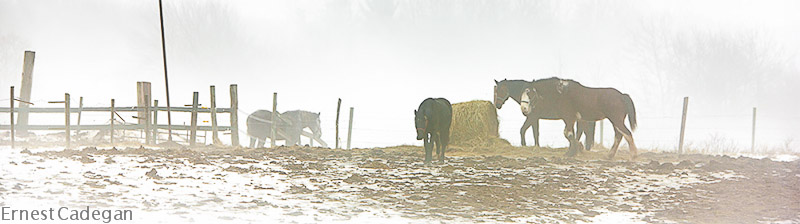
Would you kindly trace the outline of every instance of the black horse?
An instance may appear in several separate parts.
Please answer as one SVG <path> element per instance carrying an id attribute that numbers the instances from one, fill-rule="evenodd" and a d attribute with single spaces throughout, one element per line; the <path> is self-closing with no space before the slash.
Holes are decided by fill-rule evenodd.
<path id="1" fill-rule="evenodd" d="M 556 112 L 556 108 L 559 102 L 554 98 L 549 97 L 539 103 L 536 109 L 527 115 L 524 123 L 520 130 L 521 142 L 522 146 L 526 146 L 525 133 L 530 126 L 532 130 L 535 142 L 535 146 L 539 147 L 539 119 L 556 120 L 562 119 L 561 115 Z M 501 109 L 507 99 L 511 98 L 518 103 L 521 103 L 521 97 L 523 94 L 523 90 L 533 85 L 545 82 L 554 78 L 543 79 L 530 82 L 523 80 L 509 80 L 495 81 L 496 85 L 494 88 L 494 103 L 497 109 Z M 576 139 L 580 139 L 582 134 L 586 134 L 585 143 L 586 150 L 590 150 L 593 145 L 595 129 L 595 122 L 583 121 L 577 122 L 577 134 Z"/>
<path id="2" fill-rule="evenodd" d="M 429 164 L 432 159 L 432 151 L 435 143 L 437 155 L 442 163 L 444 162 L 446 148 L 449 142 L 451 121 L 452 119 L 452 107 L 449 101 L 443 98 L 426 98 L 420 105 L 418 109 L 414 111 L 415 117 L 415 123 L 417 135 L 417 140 L 423 140 L 425 151 L 425 164 Z"/>

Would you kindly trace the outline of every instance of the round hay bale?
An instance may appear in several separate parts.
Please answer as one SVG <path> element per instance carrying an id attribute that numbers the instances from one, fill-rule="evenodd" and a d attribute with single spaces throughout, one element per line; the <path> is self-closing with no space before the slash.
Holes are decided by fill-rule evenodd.
<path id="1" fill-rule="evenodd" d="M 450 132 L 450 144 L 465 147 L 485 147 L 503 143 L 508 144 L 508 142 L 499 138 L 498 128 L 499 124 L 496 110 L 493 104 L 488 101 L 480 101 L 477 100 L 473 101 L 452 104 L 453 113 Z"/>

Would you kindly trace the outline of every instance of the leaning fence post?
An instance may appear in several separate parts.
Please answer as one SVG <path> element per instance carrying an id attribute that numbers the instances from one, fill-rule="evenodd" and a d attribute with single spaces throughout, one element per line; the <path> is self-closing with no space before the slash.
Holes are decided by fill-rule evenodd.
<path id="1" fill-rule="evenodd" d="M 339 147 L 339 118 L 341 102 L 341 98 L 339 98 L 337 104 L 336 116 L 335 131 L 335 148 L 338 149 Z"/>
<path id="2" fill-rule="evenodd" d="M 158 116 L 158 100 L 154 100 L 153 102 L 152 117 L 153 117 L 152 122 L 152 128 L 153 144 L 158 144 L 158 124 L 157 120 Z"/>
<path id="3" fill-rule="evenodd" d="M 230 84 L 230 98 L 231 96 L 230 105 L 231 103 L 230 110 L 230 119 L 231 139 L 231 143 L 233 147 L 240 147 L 239 141 L 238 124 L 238 101 L 237 84 Z"/>
<path id="4" fill-rule="evenodd" d="M 217 118 L 216 103 L 215 90 L 215 86 L 211 84 L 210 89 L 210 94 L 211 102 L 210 102 L 212 133 L 212 143 L 215 144 L 221 143 L 220 142 L 218 135 Z"/>
<path id="5" fill-rule="evenodd" d="M 110 135 L 109 133 L 110 138 L 110 142 L 112 145 L 113 148 L 114 140 L 114 129 L 115 111 L 115 100 L 113 99 L 111 99 L 111 105 L 110 109 L 111 113 L 110 112 L 111 117 L 110 124 Z"/>
<path id="6" fill-rule="evenodd" d="M 20 102 L 31 102 L 32 81 L 33 71 L 34 67 L 35 51 L 24 51 L 24 57 L 22 77 L 19 96 Z M 28 136 L 29 113 L 29 109 L 30 105 L 26 103 L 21 103 L 18 108 L 17 125 L 20 131 L 20 136 Z"/>
<path id="7" fill-rule="evenodd" d="M 682 118 L 681 125 L 680 136 L 678 153 L 681 154 L 683 153 L 684 137 L 685 131 L 685 127 L 687 115 L 688 103 L 689 98 L 684 96 Z"/>
<path id="8" fill-rule="evenodd" d="M 15 130 L 14 113 L 14 109 L 15 95 L 14 86 L 10 86 L 10 108 L 9 112 L 10 116 L 10 129 L 11 145 L 11 149 L 15 149 Z"/>
<path id="9" fill-rule="evenodd" d="M 751 152 L 754 153 L 755 153 L 755 141 L 756 123 L 756 107 L 753 107 L 753 111 L 752 126 L 751 146 Z"/>
<path id="10" fill-rule="evenodd" d="M 71 136 L 70 131 L 70 95 L 67 93 L 65 93 L 65 133 L 66 149 L 69 149 L 70 147 Z"/>
<path id="11" fill-rule="evenodd" d="M 275 149 L 277 133 L 276 128 L 278 128 L 276 124 L 277 123 L 276 113 L 278 113 L 277 110 L 277 92 L 273 92 L 273 101 L 271 117 L 271 135 L 270 140 L 271 138 L 271 147 Z"/>
<path id="12" fill-rule="evenodd" d="M 79 107 L 77 120 L 76 135 L 80 136 L 80 135 L 81 126 L 80 128 L 82 114 L 83 106 L 83 96 L 79 97 Z M 80 139 L 80 137 L 79 136 L 79 141 Z"/>
<path id="13" fill-rule="evenodd" d="M 350 107 L 349 122 L 348 130 L 347 145 L 347 149 L 351 149 L 351 139 L 353 122 L 353 118 L 354 108 L 352 107 Z"/>
<path id="14" fill-rule="evenodd" d="M 193 101 L 191 115 L 191 120 L 190 141 L 190 146 L 194 146 L 196 142 L 197 125 L 198 111 L 197 112 L 198 106 L 198 101 L 199 93 L 197 92 L 193 92 Z"/>

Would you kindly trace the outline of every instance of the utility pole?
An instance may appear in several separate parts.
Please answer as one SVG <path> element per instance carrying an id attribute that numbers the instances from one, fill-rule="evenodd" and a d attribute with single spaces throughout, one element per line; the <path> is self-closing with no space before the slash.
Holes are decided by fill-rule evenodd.
<path id="1" fill-rule="evenodd" d="M 164 68 L 165 81 L 166 89 L 165 87 L 166 95 L 167 112 L 168 124 L 168 141 L 171 142 L 172 140 L 171 117 L 171 110 L 169 92 L 168 76 L 167 61 L 166 51 L 165 44 L 165 37 L 164 30 L 163 15 L 162 2 L 163 1 L 159 0 L 159 7 L 160 19 L 161 29 L 162 51 L 163 62 Z"/>

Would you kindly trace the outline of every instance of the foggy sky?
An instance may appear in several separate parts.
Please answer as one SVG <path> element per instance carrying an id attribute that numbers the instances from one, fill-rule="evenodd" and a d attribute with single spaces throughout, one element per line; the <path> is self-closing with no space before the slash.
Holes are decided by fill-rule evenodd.
<path id="1" fill-rule="evenodd" d="M 355 106 L 354 145 L 359 147 L 415 144 L 411 112 L 427 97 L 445 97 L 454 103 L 477 99 L 492 100 L 493 79 L 571 78 L 591 87 L 613 87 L 631 95 L 637 106 L 640 128 L 634 135 L 640 147 L 675 148 L 682 98 L 690 95 L 689 140 L 698 144 L 719 135 L 741 147 L 749 146 L 750 108 L 759 107 L 759 146 L 777 147 L 792 138 L 796 147 L 800 138 L 787 127 L 800 125 L 795 96 L 800 96 L 800 59 L 794 56 L 800 51 L 800 18 L 796 12 L 800 5 L 797 1 L 529 1 L 212 1 L 164 0 L 164 11 L 172 106 L 191 103 L 191 91 L 200 91 L 201 103 L 208 104 L 208 85 L 216 85 L 219 107 L 228 105 L 228 84 L 238 84 L 241 110 L 248 112 L 271 107 L 271 93 L 279 92 L 279 111 L 298 109 L 322 112 L 323 138 L 333 145 L 336 98 L 343 98 L 342 113 Z M 108 106 L 109 98 L 115 98 L 118 105 L 135 105 L 135 81 L 152 81 L 154 98 L 165 101 L 157 1 L 47 0 L 18 1 L 0 0 L 0 87 L 19 86 L 23 51 L 37 51 L 34 75 L 33 102 L 61 99 L 66 91 L 74 97 L 84 96 L 88 106 Z M 515 103 L 510 102 L 500 111 L 501 137 L 519 145 L 518 129 L 524 119 Z M 545 145 L 564 146 L 561 121 L 542 121 L 542 140 Z M 188 114 L 173 115 L 175 125 L 188 120 Z M 8 90 L 0 91 L 0 100 L 8 99 Z M 346 115 L 342 115 L 341 127 L 346 125 Z M 606 130 L 607 146 L 612 134 Z"/>

